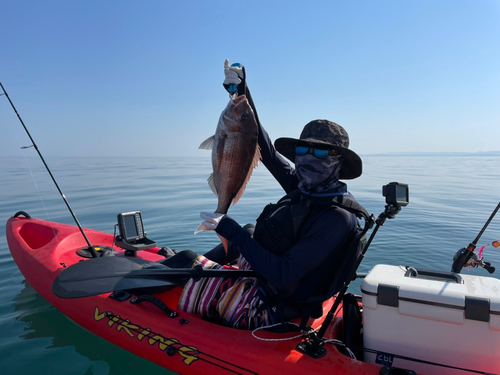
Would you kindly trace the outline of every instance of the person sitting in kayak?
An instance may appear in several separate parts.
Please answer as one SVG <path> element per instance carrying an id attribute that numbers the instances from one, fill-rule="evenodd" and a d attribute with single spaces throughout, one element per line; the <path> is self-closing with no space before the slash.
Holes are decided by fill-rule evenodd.
<path id="1" fill-rule="evenodd" d="M 225 264 L 235 262 L 239 269 L 256 271 L 259 277 L 230 279 L 204 278 L 198 281 L 189 280 L 184 287 L 178 306 L 180 310 L 201 315 L 225 325 L 241 329 L 251 329 L 276 323 L 299 315 L 293 308 L 294 302 L 302 300 L 331 278 L 332 272 L 337 272 L 341 264 L 336 261 L 350 243 L 357 226 L 356 216 L 341 208 L 317 203 L 329 197 L 344 196 L 354 199 L 341 179 L 354 179 L 362 174 L 362 161 L 356 153 L 348 149 L 350 137 L 342 126 L 327 120 L 314 120 L 305 125 L 299 139 L 287 138 L 278 138 L 274 145 L 258 120 L 259 130 L 258 142 L 263 163 L 283 188 L 287 195 L 275 204 L 266 205 L 255 226 L 248 224 L 242 228 L 233 218 L 223 214 L 202 212 L 203 225 L 214 230 L 229 241 L 227 255 L 221 244 L 203 256 L 188 250 L 179 253 L 161 263 L 171 267 L 201 266 L 205 268 L 221 268 Z M 225 68 L 225 88 L 230 84 L 242 84 L 240 67 Z M 283 157 L 295 162 L 295 169 Z"/>

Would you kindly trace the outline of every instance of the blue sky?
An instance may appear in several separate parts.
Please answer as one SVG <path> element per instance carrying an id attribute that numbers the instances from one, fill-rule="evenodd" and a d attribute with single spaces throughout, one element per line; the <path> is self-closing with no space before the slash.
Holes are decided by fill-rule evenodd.
<path id="1" fill-rule="evenodd" d="M 342 124 L 350 134 L 352 149 L 361 154 L 415 151 L 429 152 L 500 151 L 500 1 L 482 0 L 403 1 L 399 0 L 319 1 L 229 1 L 41 1 L 3 0 L 0 4 L 2 31 L 0 35 L 0 78 L 44 156 L 210 156 L 208 151 L 198 150 L 199 144 L 214 133 L 218 117 L 229 99 L 223 88 L 223 63 L 226 58 L 245 65 L 250 88 L 262 123 L 273 139 L 283 136 L 297 137 L 305 124 L 312 119 L 326 118 Z M 5 97 L 0 97 L 0 155 L 22 155 L 19 147 L 29 143 Z"/>

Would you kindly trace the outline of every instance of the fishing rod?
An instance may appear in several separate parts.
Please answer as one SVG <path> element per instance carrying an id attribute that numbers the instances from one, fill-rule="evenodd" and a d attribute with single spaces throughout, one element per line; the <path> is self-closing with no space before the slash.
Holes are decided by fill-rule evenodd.
<path id="1" fill-rule="evenodd" d="M 500 208 L 500 201 L 494 210 L 473 242 L 472 242 L 465 248 L 458 250 L 454 257 L 451 271 L 459 274 L 463 267 L 467 265 L 471 260 L 471 258 L 476 257 L 475 261 L 476 260 L 481 261 L 481 259 L 477 259 L 477 255 L 474 255 L 474 251 L 480 238 Z M 489 273 L 493 273 L 495 269 L 490 263 L 486 262 L 473 262 L 475 266 L 479 265 L 486 269 Z"/>
<path id="2" fill-rule="evenodd" d="M 4 93 L 0 95 L 5 95 L 17 116 L 32 143 L 32 146 L 21 147 L 23 148 L 34 147 L 43 163 L 51 178 L 65 203 L 78 227 L 84 238 L 88 246 L 87 250 L 91 253 L 92 257 L 96 258 L 98 256 L 95 249 L 91 244 L 79 222 L 75 214 L 66 198 L 55 179 L 51 171 L 45 161 L 39 149 L 27 128 L 14 105 L 4 87 L 0 81 L 0 85 Z"/>

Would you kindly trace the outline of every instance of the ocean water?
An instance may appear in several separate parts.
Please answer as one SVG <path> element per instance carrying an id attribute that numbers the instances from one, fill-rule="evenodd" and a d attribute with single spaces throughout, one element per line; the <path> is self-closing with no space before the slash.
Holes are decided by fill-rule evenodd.
<path id="1" fill-rule="evenodd" d="M 377 216 L 384 210 L 385 203 L 381 193 L 382 185 L 395 181 L 410 184 L 410 204 L 401 211 L 394 220 L 388 220 L 378 232 L 359 271 L 367 272 L 377 263 L 403 265 L 449 271 L 454 253 L 474 240 L 500 199 L 500 156 L 472 155 L 446 156 L 363 156 L 364 172 L 361 178 L 348 182 L 349 189 L 365 208 Z M 214 233 L 192 234 L 200 222 L 199 211 L 214 211 L 217 201 L 205 182 L 212 167 L 208 158 L 47 158 L 47 162 L 83 227 L 113 233 L 117 213 L 136 210 L 141 211 L 146 231 L 160 246 L 167 245 L 177 250 L 190 249 L 202 254 L 219 242 Z M 164 374 L 169 372 L 127 352 L 85 331 L 67 319 L 50 305 L 26 282 L 12 259 L 3 229 L 0 234 L 0 373 L 5 374 L 145 374 Z M 4 224 L 16 211 L 24 210 L 34 217 L 71 224 L 72 218 L 38 157 L 25 158 L 0 158 L 0 218 Z M 277 201 L 284 193 L 262 165 L 256 169 L 240 202 L 231 208 L 229 214 L 241 224 L 253 222 L 267 203 Z M 500 238 L 500 213 L 484 233 L 478 245 L 485 245 Z M 500 249 L 487 246 L 483 256 L 495 266 L 500 267 Z M 483 268 L 462 271 L 487 276 Z M 354 281 L 349 289 L 359 293 L 360 281 Z"/>

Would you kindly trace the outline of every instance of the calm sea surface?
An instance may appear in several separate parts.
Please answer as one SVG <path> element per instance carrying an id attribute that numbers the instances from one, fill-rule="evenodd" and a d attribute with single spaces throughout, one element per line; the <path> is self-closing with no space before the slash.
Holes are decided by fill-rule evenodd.
<path id="1" fill-rule="evenodd" d="M 381 186 L 394 180 L 410 185 L 410 204 L 393 220 L 389 220 L 379 231 L 360 268 L 360 272 L 367 272 L 376 264 L 406 265 L 449 271 L 453 254 L 474 239 L 500 200 L 500 156 L 465 155 L 461 156 L 364 156 L 364 176 L 349 183 L 349 189 L 365 208 L 376 215 L 383 211 L 385 202 L 381 194 Z M 209 158 L 48 158 L 47 162 L 81 223 L 85 227 L 112 233 L 117 213 L 136 210 L 141 211 L 148 236 L 162 246 L 167 245 L 177 250 L 190 249 L 203 254 L 218 242 L 214 233 L 192 234 L 200 222 L 199 212 L 215 210 L 216 200 L 205 182 L 211 169 Z M 0 234 L 0 374 L 83 374 L 164 374 L 168 372 L 85 331 L 67 319 L 44 300 L 26 282 L 12 259 L 3 229 Z M 3 223 L 17 211 L 23 210 L 38 218 L 72 224 L 72 218 L 39 159 L 29 158 L 0 158 L 0 218 Z M 253 222 L 265 204 L 278 200 L 284 193 L 262 164 L 255 172 L 240 202 L 230 209 L 230 215 L 242 224 Z M 500 238 L 500 213 L 482 236 L 479 245 L 484 245 Z M 500 269 L 500 249 L 488 245 L 483 256 Z M 487 276 L 487 271 L 474 269 L 466 272 Z M 350 285 L 353 292 L 359 292 L 359 281 Z"/>

